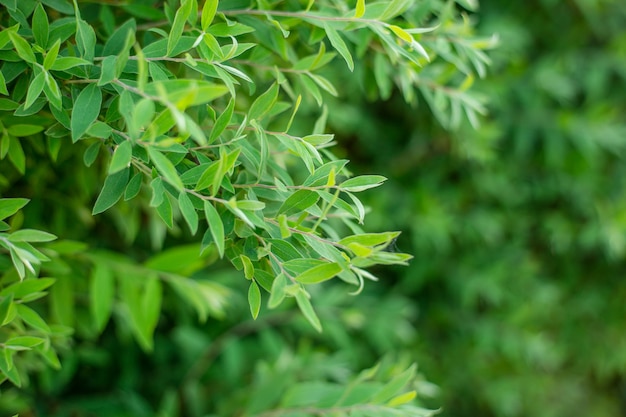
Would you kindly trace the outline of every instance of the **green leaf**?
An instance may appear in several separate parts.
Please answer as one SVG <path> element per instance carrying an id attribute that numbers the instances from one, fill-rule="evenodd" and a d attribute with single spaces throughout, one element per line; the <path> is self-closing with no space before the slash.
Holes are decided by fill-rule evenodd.
<path id="1" fill-rule="evenodd" d="M 182 214 L 189 227 L 193 236 L 197 232 L 198 226 L 198 215 L 195 208 L 193 204 L 188 196 L 186 191 L 181 191 L 178 198 L 179 207 Z"/>
<path id="2" fill-rule="evenodd" d="M 287 278 L 282 272 L 277 276 L 276 276 L 272 284 L 270 296 L 268 303 L 268 308 L 273 309 L 277 307 L 281 304 L 285 297 L 286 293 L 285 289 L 288 283 Z"/>
<path id="3" fill-rule="evenodd" d="M 235 99 L 232 97 L 223 113 L 219 116 L 214 125 L 209 137 L 209 144 L 214 142 L 224 131 L 229 124 L 232 118 L 234 110 L 235 103 Z"/>
<path id="4" fill-rule="evenodd" d="M 6 218 L 10 217 L 26 205 L 30 200 L 22 198 L 4 198 L 0 200 L 0 220 L 4 220 Z"/>
<path id="5" fill-rule="evenodd" d="M 33 35 L 37 44 L 43 48 L 47 48 L 49 33 L 49 23 L 48 18 L 46 12 L 40 2 L 36 7 L 32 19 L 32 27 Z"/>
<path id="6" fill-rule="evenodd" d="M 115 283 L 112 270 L 107 266 L 105 262 L 96 262 L 92 271 L 89 292 L 90 302 L 89 304 L 91 313 L 97 330 L 100 334 L 104 329 L 110 317 L 114 300 L 115 288 Z"/>
<path id="7" fill-rule="evenodd" d="M 81 19 L 77 19 L 76 44 L 80 53 L 84 59 L 90 62 L 93 60 L 95 49 L 96 41 L 96 37 L 95 32 L 92 26 L 85 21 Z"/>
<path id="8" fill-rule="evenodd" d="M 100 140 L 96 142 L 92 143 L 85 151 L 83 155 L 83 161 L 86 166 L 89 167 L 94 163 L 97 158 L 100 148 L 101 144 Z"/>
<path id="9" fill-rule="evenodd" d="M 9 322 L 11 317 L 10 312 L 11 314 L 11 308 L 13 305 L 13 298 L 14 298 L 13 294 L 9 294 L 8 296 L 4 296 L 0 304 L 0 326 L 3 326 Z"/>
<path id="10" fill-rule="evenodd" d="M 35 279 L 26 279 L 12 284 L 5 288 L 0 292 L 0 296 L 6 296 L 10 295 L 16 299 L 22 299 L 34 293 L 43 291 L 53 285 L 57 281 L 52 278 L 37 278 Z"/>
<path id="11" fill-rule="evenodd" d="M 117 57 L 112 55 L 111 56 L 107 56 L 102 60 L 101 65 L 101 70 L 100 77 L 97 83 L 98 86 L 102 86 L 107 84 L 113 81 L 116 77 L 116 67 Z"/>
<path id="12" fill-rule="evenodd" d="M 259 120 L 270 111 L 276 102 L 278 97 L 279 88 L 278 83 L 274 83 L 271 87 L 257 98 L 252 104 L 248 113 L 248 120 Z"/>
<path id="13" fill-rule="evenodd" d="M 14 367 L 12 354 L 13 356 L 14 351 L 7 349 L 0 351 L 0 370 L 12 383 L 18 387 L 21 387 L 21 379 L 17 367 Z"/>
<path id="14" fill-rule="evenodd" d="M 340 184 L 340 188 L 343 190 L 353 192 L 358 192 L 366 190 L 372 188 L 380 186 L 387 178 L 383 176 L 377 175 L 363 175 L 348 179 Z"/>
<path id="15" fill-rule="evenodd" d="M 354 18 L 361 18 L 365 13 L 365 0 L 357 0 L 357 1 Z"/>
<path id="16" fill-rule="evenodd" d="M 31 229 L 23 229 L 15 232 L 9 235 L 9 240 L 13 242 L 48 242 L 57 239 L 55 235 L 42 231 Z"/>
<path id="17" fill-rule="evenodd" d="M 299 308 L 305 317 L 313 327 L 313 328 L 319 332 L 323 331 L 321 323 L 310 302 L 308 294 L 302 287 L 295 294 L 296 301 Z"/>
<path id="18" fill-rule="evenodd" d="M 90 126 L 97 118 L 100 112 L 102 100 L 102 94 L 100 89 L 95 83 L 89 85 L 80 92 L 73 105 L 71 116 L 71 133 L 72 141 L 75 142 L 81 138 L 87 131 Z"/>
<path id="19" fill-rule="evenodd" d="M 17 310 L 18 316 L 28 325 L 35 329 L 46 333 L 50 333 L 50 328 L 37 312 L 23 304 L 17 304 Z"/>
<path id="20" fill-rule="evenodd" d="M 54 64 L 54 63 L 59 55 L 59 48 L 61 48 L 61 42 L 58 38 L 46 54 L 46 56 L 43 61 L 43 67 L 46 71 L 50 69 Z"/>
<path id="21" fill-rule="evenodd" d="M 378 391 L 374 396 L 371 401 L 374 403 L 381 403 L 389 401 L 392 398 L 399 394 L 400 391 L 415 377 L 416 367 L 415 365 L 411 365 L 407 370 L 396 376 Z"/>
<path id="22" fill-rule="evenodd" d="M 403 29 L 398 26 L 394 25 L 389 25 L 388 28 L 401 39 L 405 41 L 406 42 L 410 43 L 414 42 L 414 40 L 412 36 L 407 32 Z"/>
<path id="23" fill-rule="evenodd" d="M 119 145 L 117 147 L 114 152 L 110 162 L 108 171 L 109 175 L 117 172 L 130 166 L 132 155 L 132 144 L 129 140 L 125 140 Z"/>
<path id="24" fill-rule="evenodd" d="M 154 164 L 161 175 L 163 175 L 166 180 L 180 191 L 184 189 L 184 186 L 176 169 L 173 163 L 165 156 L 159 151 L 152 146 L 148 146 L 147 150 L 151 160 Z"/>
<path id="25" fill-rule="evenodd" d="M 363 245 L 367 247 L 371 247 L 389 243 L 400 235 L 400 232 L 385 232 L 381 233 L 367 233 L 349 236 L 340 240 L 338 244 L 346 246 L 352 243 L 357 243 Z"/>
<path id="26" fill-rule="evenodd" d="M 113 206 L 121 197 L 128 182 L 128 179 L 130 170 L 128 168 L 110 175 L 106 179 L 103 187 L 97 199 L 91 214 L 95 215 L 103 212 Z"/>
<path id="27" fill-rule="evenodd" d="M 1 70 L 0 72 L 0 94 L 7 95 L 9 95 L 9 93 L 6 86 L 6 80 Z"/>
<path id="28" fill-rule="evenodd" d="M 217 10 L 219 0 L 207 0 L 204 5 L 202 10 L 201 21 L 201 28 L 203 32 L 206 32 L 213 20 Z"/>
<path id="29" fill-rule="evenodd" d="M 189 16 L 191 12 L 192 6 L 192 0 L 182 0 L 182 3 L 180 7 L 177 11 L 169 35 L 167 43 L 167 50 L 166 55 L 170 55 L 180 40 L 184 30 L 185 23 Z"/>
<path id="30" fill-rule="evenodd" d="M 30 84 L 27 92 L 26 99 L 24 105 L 24 109 L 28 109 L 35 101 L 40 95 L 44 88 L 46 79 L 47 73 L 42 71 L 34 77 Z"/>
<path id="31" fill-rule="evenodd" d="M 249 287 L 248 294 L 248 301 L 253 319 L 257 318 L 260 310 L 261 302 L 261 295 L 259 287 L 256 281 L 252 280 Z"/>
<path id="32" fill-rule="evenodd" d="M 279 214 L 283 213 L 286 215 L 299 214 L 303 212 L 308 208 L 316 204 L 320 197 L 317 192 L 310 190 L 302 189 L 297 191 L 288 197 L 280 207 L 278 212 Z"/>
<path id="33" fill-rule="evenodd" d="M 13 350 L 29 350 L 36 346 L 45 343 L 46 339 L 38 337 L 30 336 L 16 336 L 18 337 L 13 337 L 5 341 L 4 344 L 5 348 Z"/>
<path id="34" fill-rule="evenodd" d="M 173 227 L 173 213 L 171 204 L 169 199 L 165 193 L 160 204 L 156 207 L 157 213 L 159 216 L 170 229 Z"/>
<path id="35" fill-rule="evenodd" d="M 337 263 L 327 263 L 325 264 L 316 266 L 299 275 L 295 279 L 299 282 L 305 284 L 316 284 L 328 280 L 332 278 L 336 275 L 342 270 L 341 266 Z"/>
<path id="36" fill-rule="evenodd" d="M 34 64 L 37 62 L 34 54 L 28 42 L 19 35 L 13 30 L 9 30 L 8 34 L 20 58 L 29 63 Z"/>
<path id="37" fill-rule="evenodd" d="M 220 258 L 223 258 L 225 249 L 224 244 L 224 226 L 221 218 L 219 214 L 215 208 L 210 201 L 204 200 L 204 208 L 205 214 L 210 230 L 212 236 L 215 244 L 218 250 Z"/>
<path id="38" fill-rule="evenodd" d="M 39 125 L 17 124 L 8 127 L 7 132 L 11 135 L 18 137 L 25 137 L 33 135 L 42 131 L 46 126 Z"/>
<path id="39" fill-rule="evenodd" d="M 141 189 L 143 174 L 140 172 L 133 176 L 127 185 L 125 189 L 124 196 L 124 200 L 127 201 L 132 199 L 136 197 L 139 193 Z"/>
<path id="40" fill-rule="evenodd" d="M 58 57 L 54 62 L 50 68 L 51 70 L 60 71 L 65 71 L 74 67 L 84 65 L 90 65 L 90 62 L 82 58 L 74 57 Z"/>
<path id="41" fill-rule="evenodd" d="M 346 44 L 339 33 L 336 30 L 326 23 L 325 22 L 324 27 L 331 44 L 344 59 L 350 71 L 354 71 L 354 64 L 353 59 L 349 50 Z"/>
<path id="42" fill-rule="evenodd" d="M 311 73 L 307 73 L 307 76 L 311 78 L 317 85 L 328 92 L 332 95 L 334 96 L 338 96 L 338 92 L 336 89 L 328 79 L 319 75 Z"/>
<path id="43" fill-rule="evenodd" d="M 245 255 L 241 254 L 240 257 L 244 270 L 244 275 L 246 279 L 251 280 L 253 279 L 255 274 L 255 270 L 253 265 L 249 257 Z"/>

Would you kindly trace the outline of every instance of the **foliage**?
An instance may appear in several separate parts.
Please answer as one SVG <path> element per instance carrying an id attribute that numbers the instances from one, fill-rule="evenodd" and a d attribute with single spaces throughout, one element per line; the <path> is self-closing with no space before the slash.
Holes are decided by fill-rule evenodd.
<path id="1" fill-rule="evenodd" d="M 396 310 L 404 301 L 380 296 L 370 318 L 344 304 L 345 282 L 361 293 L 365 280 L 378 280 L 368 269 L 380 265 L 405 265 L 411 256 L 390 249 L 399 232 L 366 233 L 361 227 L 367 209 L 356 194 L 382 184 L 386 177 L 370 174 L 354 176 L 331 150 L 335 136 L 326 132 L 329 96 L 364 97 L 361 89 L 343 89 L 335 64 L 341 62 L 341 72 L 363 80 L 370 96 L 389 97 L 395 85 L 411 103 L 419 92 L 444 124 L 459 125 L 463 114 L 474 124 L 483 107 L 468 89 L 475 75 L 483 75 L 488 42 L 473 39 L 471 22 L 462 20 L 455 3 L 436 1 L 421 5 L 405 0 L 350 4 L 340 1 L 221 2 L 138 0 L 130 3 L 2 0 L 0 52 L 1 189 L 2 247 L 0 371 L 4 377 L 3 411 L 50 415 L 248 415 L 431 415 L 417 406 L 416 394 L 433 391 L 404 359 L 382 366 L 379 372 L 354 373 L 398 341 L 408 339 L 410 308 Z M 344 365 L 337 368 L 329 349 L 345 347 Z M 361 346 L 344 333 L 349 328 L 368 344 Z M 303 334 L 312 346 L 294 344 Z M 259 343 L 236 337 L 251 333 Z M 44 361 L 62 370 L 55 372 L 43 366 Z"/>
<path id="2" fill-rule="evenodd" d="M 416 255 L 409 268 L 394 270 L 395 294 L 412 297 L 419 307 L 418 332 L 413 344 L 420 353 L 423 372 L 441 386 L 444 416 L 529 416 L 558 417 L 576 415 L 611 416 L 624 415 L 626 376 L 624 291 L 624 166 L 625 44 L 623 29 L 626 19 L 623 1 L 556 1 L 505 2 L 481 1 L 480 33 L 498 33 L 503 45 L 489 54 L 493 61 L 487 81 L 477 80 L 474 87 L 488 98 L 491 115 L 476 132 L 464 123 L 455 132 L 447 132 L 432 123 L 429 109 L 406 111 L 399 100 L 371 109 L 354 100 L 328 121 L 352 154 L 354 162 L 390 177 L 388 184 L 365 200 L 373 209 L 369 221 L 374 228 L 383 224 L 409 232 L 399 237 L 398 246 Z M 346 115 L 369 112 L 368 122 L 349 124 Z"/>

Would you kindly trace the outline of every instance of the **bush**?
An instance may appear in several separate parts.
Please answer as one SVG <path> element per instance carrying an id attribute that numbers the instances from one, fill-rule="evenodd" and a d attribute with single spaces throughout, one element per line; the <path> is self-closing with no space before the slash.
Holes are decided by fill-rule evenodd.
<path id="1" fill-rule="evenodd" d="M 3 0 L 0 85 L 1 159 L 0 242 L 3 273 L 0 283 L 0 370 L 4 379 L 0 409 L 30 415 L 261 415 L 431 415 L 414 397 L 432 390 L 411 364 L 415 359 L 398 353 L 361 373 L 355 372 L 410 338 L 412 309 L 404 298 L 392 296 L 363 297 L 369 304 L 367 313 L 345 298 L 346 291 L 362 292 L 365 280 L 378 280 L 368 267 L 405 264 L 411 256 L 390 249 L 399 232 L 368 233 L 361 227 L 367 210 L 356 193 L 381 185 L 386 178 L 376 174 L 353 175 L 331 150 L 335 136 L 326 132 L 329 96 L 388 98 L 396 86 L 410 103 L 419 91 L 441 122 L 452 126 L 461 123 L 463 113 L 474 124 L 483 107 L 467 89 L 488 60 L 482 51 L 490 43 L 472 39 L 472 26 L 449 1 L 419 4 L 404 0 L 349 4 L 339 1 L 244 2 L 139 0 L 130 3 Z M 341 88 L 343 81 L 335 80 L 338 60 L 344 78 L 363 82 L 360 87 Z"/>

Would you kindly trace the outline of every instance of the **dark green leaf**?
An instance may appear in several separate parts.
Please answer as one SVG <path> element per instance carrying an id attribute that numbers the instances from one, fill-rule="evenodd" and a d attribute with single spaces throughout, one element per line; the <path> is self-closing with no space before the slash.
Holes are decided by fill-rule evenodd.
<path id="1" fill-rule="evenodd" d="M 92 212 L 93 215 L 103 212 L 113 206 L 121 197 L 128 182 L 130 168 L 126 168 L 108 176 L 105 181 L 104 185 L 97 199 Z"/>
<path id="2" fill-rule="evenodd" d="M 36 7 L 34 13 L 33 12 L 32 25 L 33 35 L 37 44 L 43 48 L 47 48 L 49 33 L 49 24 L 47 15 L 45 10 L 40 3 Z"/>

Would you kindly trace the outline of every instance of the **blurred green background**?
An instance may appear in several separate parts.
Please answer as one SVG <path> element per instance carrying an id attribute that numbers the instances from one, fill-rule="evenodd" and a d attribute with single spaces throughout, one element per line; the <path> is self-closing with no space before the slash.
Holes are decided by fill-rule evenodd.
<path id="1" fill-rule="evenodd" d="M 480 35 L 499 34 L 500 46 L 489 53 L 493 61 L 487 77 L 474 85 L 486 97 L 490 113 L 477 131 L 466 125 L 451 133 L 439 127 L 425 105 L 407 109 L 397 94 L 388 103 L 351 103 L 338 111 L 331 111 L 330 125 L 344 136 L 341 141 L 361 172 L 377 172 L 392 178 L 384 187 L 369 193 L 370 225 L 373 229 L 392 228 L 405 231 L 398 242 L 401 250 L 416 255 L 410 267 L 393 271 L 381 285 L 393 294 L 408 297 L 417 310 L 416 335 L 405 347 L 416 356 L 427 378 L 440 386 L 440 396 L 432 404 L 443 404 L 445 416 L 549 417 L 626 415 L 626 161 L 626 6 L 623 1 L 597 0 L 507 2 L 482 0 L 476 18 Z M 367 115 L 356 120 L 351 116 L 362 113 Z"/>

